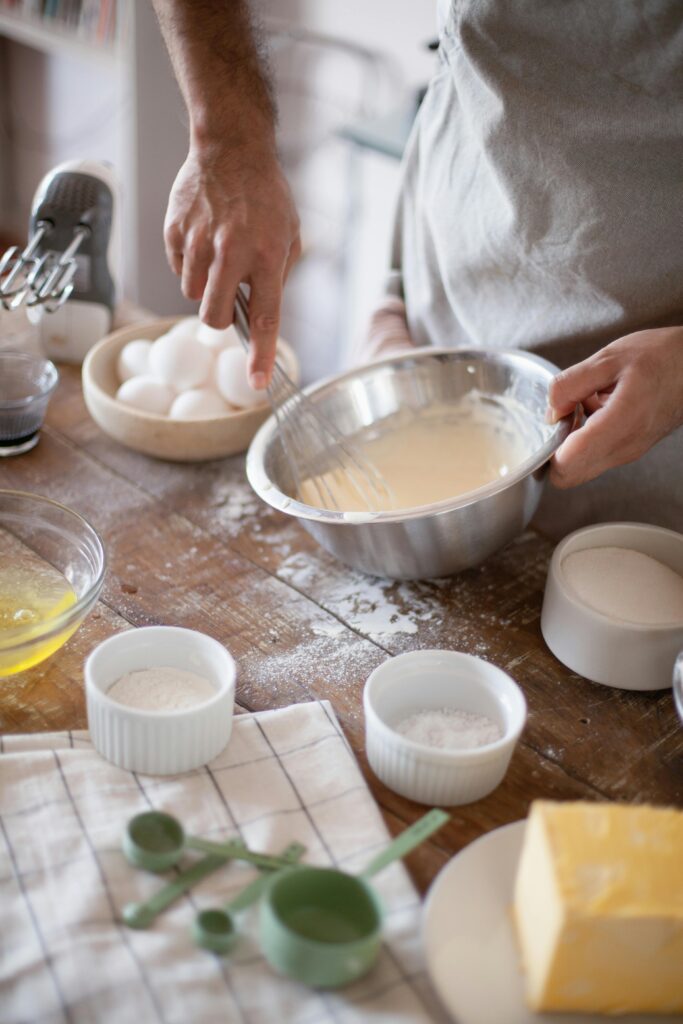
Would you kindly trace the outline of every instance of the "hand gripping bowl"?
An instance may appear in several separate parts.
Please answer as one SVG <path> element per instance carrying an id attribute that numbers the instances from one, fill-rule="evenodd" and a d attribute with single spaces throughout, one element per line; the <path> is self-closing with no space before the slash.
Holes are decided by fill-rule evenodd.
<path id="1" fill-rule="evenodd" d="M 474 389 L 486 396 L 512 396 L 527 410 L 539 444 L 531 456 L 505 477 L 468 493 L 434 504 L 404 510 L 369 514 L 366 518 L 315 508 L 292 498 L 291 478 L 273 416 L 259 429 L 248 451 L 247 476 L 256 493 L 271 506 L 297 518 L 324 548 L 346 564 L 373 575 L 401 579 L 429 578 L 452 574 L 480 563 L 526 528 L 536 509 L 543 489 L 548 460 L 570 432 L 572 416 L 551 427 L 545 423 L 548 387 L 558 368 L 543 359 L 521 351 L 422 349 L 408 355 L 393 356 L 306 388 L 310 402 L 343 434 L 352 437 L 372 432 L 386 418 L 405 408 L 419 411 L 437 403 L 453 404 Z M 312 453 L 320 470 L 325 470 L 324 451 Z M 435 460 L 443 455 L 435 449 Z"/>

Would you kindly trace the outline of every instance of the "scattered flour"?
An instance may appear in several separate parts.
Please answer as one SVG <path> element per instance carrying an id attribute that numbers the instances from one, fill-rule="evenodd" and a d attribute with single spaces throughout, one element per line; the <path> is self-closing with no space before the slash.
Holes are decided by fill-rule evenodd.
<path id="1" fill-rule="evenodd" d="M 406 584 L 380 580 L 347 568 L 336 578 L 325 577 L 324 606 L 355 630 L 365 635 L 379 637 L 397 634 L 416 634 L 420 623 L 428 622 L 441 614 L 441 608 L 429 589 L 417 583 Z M 284 560 L 277 573 L 281 578 L 303 592 L 310 593 L 315 582 L 321 578 L 321 567 L 306 553 L 295 553 Z"/>
<path id="2" fill-rule="evenodd" d="M 219 524 L 226 529 L 229 536 L 236 536 L 243 527 L 246 520 L 255 518 L 270 511 L 257 496 L 247 481 L 238 477 L 233 477 L 216 485 L 212 494 L 211 507 Z"/>
<path id="3" fill-rule="evenodd" d="M 284 527 L 276 529 L 269 529 L 260 531 L 259 542 L 267 546 L 272 555 L 277 558 L 286 559 L 291 553 L 293 548 L 297 542 L 297 525 L 292 521 L 288 521 Z"/>
<path id="4" fill-rule="evenodd" d="M 239 660 L 238 686 L 253 684 L 271 689 L 276 692 L 279 699 L 293 701 L 301 698 L 300 686 L 309 691 L 314 683 L 321 682 L 337 687 L 347 687 L 366 679 L 370 672 L 386 657 L 380 650 L 371 651 L 368 645 L 347 631 L 347 639 L 318 635 L 314 635 L 302 640 L 290 650 L 270 654 L 261 650 L 250 652 Z M 318 688 L 314 687 L 311 692 L 318 692 Z"/>
<path id="5" fill-rule="evenodd" d="M 347 628 L 343 623 L 335 619 L 327 618 L 318 622 L 313 622 L 311 627 L 313 632 L 316 636 L 331 637 L 337 637 L 343 634 Z"/>

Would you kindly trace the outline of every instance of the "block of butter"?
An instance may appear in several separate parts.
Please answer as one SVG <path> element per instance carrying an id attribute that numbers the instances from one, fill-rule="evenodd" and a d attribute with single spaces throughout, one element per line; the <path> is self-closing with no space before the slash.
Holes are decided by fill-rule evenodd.
<path id="1" fill-rule="evenodd" d="M 528 1005 L 536 1011 L 568 1011 L 619 1014 L 639 1012 L 662 1013 L 683 1012 L 683 812 L 671 809 L 606 803 L 536 801 L 531 806 L 515 883 L 514 918 L 522 954 Z"/>

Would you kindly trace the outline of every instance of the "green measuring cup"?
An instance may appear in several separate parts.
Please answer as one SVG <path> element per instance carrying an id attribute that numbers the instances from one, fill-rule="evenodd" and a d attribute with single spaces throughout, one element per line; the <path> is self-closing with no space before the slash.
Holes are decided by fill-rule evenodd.
<path id="1" fill-rule="evenodd" d="M 259 926 L 262 952 L 271 965 L 280 973 L 309 986 L 317 988 L 334 988 L 350 983 L 370 970 L 380 950 L 384 908 L 368 880 L 390 864 L 406 855 L 449 820 L 449 814 L 434 808 L 395 839 L 356 876 L 338 870 L 305 866 L 291 868 L 272 877 L 261 904 Z"/>
<path id="2" fill-rule="evenodd" d="M 132 866 L 155 872 L 163 872 L 175 866 L 186 849 L 198 850 L 221 858 L 245 861 L 265 870 L 273 871 L 289 866 L 288 860 L 249 850 L 243 842 L 237 839 L 222 844 L 185 834 L 182 824 L 173 815 L 158 811 L 148 811 L 133 817 L 126 826 L 122 843 L 124 855 Z"/>
<path id="3" fill-rule="evenodd" d="M 260 898 L 270 883 L 272 875 L 264 874 L 251 882 L 234 898 L 222 908 L 207 908 L 196 915 L 192 927 L 192 937 L 197 945 L 216 954 L 225 955 L 233 948 L 238 934 L 234 915 L 250 906 Z M 305 852 L 305 847 L 297 842 L 293 842 L 279 855 L 289 864 L 295 864 Z"/>

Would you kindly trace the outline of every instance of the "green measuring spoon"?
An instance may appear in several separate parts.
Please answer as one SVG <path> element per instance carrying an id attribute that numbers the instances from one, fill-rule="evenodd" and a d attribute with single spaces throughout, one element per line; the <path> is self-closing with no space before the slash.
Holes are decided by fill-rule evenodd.
<path id="1" fill-rule="evenodd" d="M 182 824 L 173 815 L 158 811 L 148 811 L 133 817 L 127 824 L 123 838 L 123 851 L 130 864 L 138 868 L 161 873 L 175 866 L 186 849 L 195 849 L 226 860 L 231 859 L 245 861 L 265 870 L 273 871 L 288 866 L 288 862 L 280 858 L 250 850 L 242 841 L 237 839 L 222 843 L 218 843 L 185 834 Z"/>
<path id="2" fill-rule="evenodd" d="M 228 858 L 213 855 L 209 855 L 178 875 L 175 879 L 163 887 L 147 901 L 141 902 L 132 902 L 125 905 L 122 911 L 122 921 L 131 928 L 142 929 L 148 928 L 159 914 L 183 895 L 186 891 L 223 865 L 227 863 Z"/>
<path id="3" fill-rule="evenodd" d="M 384 914 L 380 900 L 367 880 L 415 848 L 450 819 L 448 814 L 434 808 L 395 839 L 356 877 L 340 870 L 305 866 L 291 868 L 272 877 L 261 904 L 259 928 L 262 951 L 268 961 L 278 972 L 312 987 L 321 988 L 339 987 L 355 980 L 370 970 L 379 952 Z"/>
<path id="4" fill-rule="evenodd" d="M 216 954 L 225 955 L 231 950 L 237 939 L 237 929 L 234 915 L 250 906 L 259 899 L 270 883 L 272 875 L 264 874 L 251 882 L 234 898 L 222 908 L 207 908 L 196 915 L 192 927 L 192 936 L 197 945 Z M 305 846 L 295 841 L 285 849 L 280 856 L 291 865 L 295 864 L 305 852 Z"/>

